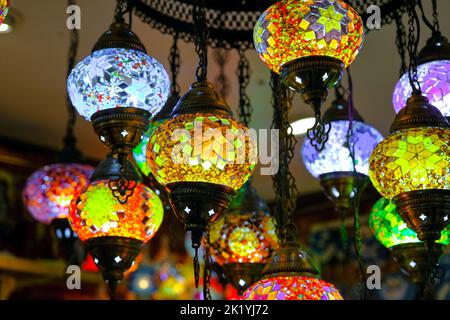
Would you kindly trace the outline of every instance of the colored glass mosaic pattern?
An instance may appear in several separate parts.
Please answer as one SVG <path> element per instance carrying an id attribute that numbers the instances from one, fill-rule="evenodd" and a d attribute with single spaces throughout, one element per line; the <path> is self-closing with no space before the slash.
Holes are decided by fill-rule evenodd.
<path id="1" fill-rule="evenodd" d="M 164 212 L 162 203 L 157 195 L 150 189 L 141 183 L 137 184 L 132 195 L 125 204 L 121 204 L 113 195 L 108 185 L 108 181 L 95 181 L 71 203 L 69 218 L 72 228 L 79 236 L 82 241 L 97 237 L 110 236 L 128 237 L 146 242 L 151 239 L 159 228 L 162 222 Z"/>
<path id="2" fill-rule="evenodd" d="M 252 285 L 243 295 L 243 300 L 343 300 L 342 296 L 334 286 L 320 279 L 301 276 L 295 276 L 291 277 L 277 277 L 260 280 L 260 281 Z"/>
<path id="3" fill-rule="evenodd" d="M 211 253 L 215 261 L 221 265 L 229 263 L 266 263 L 274 250 L 278 247 L 278 241 L 274 222 L 272 217 L 266 212 L 261 211 L 253 212 L 227 213 L 215 224 L 210 228 L 210 243 Z"/>
<path id="4" fill-rule="evenodd" d="M 150 138 L 153 133 L 165 120 L 158 120 L 150 122 L 149 126 L 141 142 L 133 151 L 133 156 L 141 172 L 146 176 L 147 176 L 152 172 L 147 162 L 147 148 Z"/>
<path id="5" fill-rule="evenodd" d="M 331 122 L 331 129 L 329 135 L 329 139 L 320 153 L 313 147 L 309 139 L 305 139 L 301 152 L 303 161 L 307 169 L 314 177 L 318 177 L 323 174 L 335 172 L 353 171 L 353 164 L 348 146 L 347 134 L 349 125 L 349 121 L 341 120 L 343 121 L 335 121 Z M 367 124 L 361 122 L 353 121 L 353 136 L 350 137 L 350 144 L 355 153 L 355 166 L 358 173 L 368 175 L 370 154 L 378 143 L 382 141 L 383 137 L 378 131 Z"/>
<path id="6" fill-rule="evenodd" d="M 384 198 L 380 198 L 375 204 L 372 209 L 369 219 L 369 225 L 377 240 L 384 246 L 388 248 L 398 245 L 410 243 L 416 243 L 420 242 L 415 232 L 407 227 L 406 223 L 402 220 L 401 216 L 397 213 L 395 204 Z M 442 231 L 441 239 L 437 242 L 444 245 L 450 244 L 450 227 L 448 227 Z"/>
<path id="7" fill-rule="evenodd" d="M 450 140 L 450 130 L 443 128 L 414 128 L 395 132 L 379 143 L 372 153 L 370 160 L 369 176 L 374 186 L 383 197 L 390 199 L 402 193 L 415 190 L 436 189 L 450 189 L 450 150 L 449 146 Z"/>
<path id="8" fill-rule="evenodd" d="M 38 221 L 45 224 L 50 224 L 53 219 L 58 218 L 68 218 L 70 204 L 74 196 L 87 187 L 94 168 L 88 165 L 74 164 L 51 164 L 36 171 L 29 177 L 25 185 L 23 193 L 23 200 L 25 205 L 32 216 Z"/>
<path id="9" fill-rule="evenodd" d="M 95 51 L 76 66 L 72 71 L 68 79 L 68 92 L 72 103 L 80 114 L 89 120 L 94 113 L 98 111 L 112 108 L 131 107 L 147 110 L 154 116 L 162 109 L 169 95 L 170 81 L 164 68 L 158 61 L 142 52 L 130 49 L 113 48 Z"/>
<path id="10" fill-rule="evenodd" d="M 9 0 L 0 0 L 0 26 L 4 21 L 4 20 L 8 13 L 9 9 Z"/>
<path id="11" fill-rule="evenodd" d="M 162 185 L 178 182 L 204 182 L 227 186 L 235 190 L 239 189 L 247 180 L 254 170 L 257 160 L 257 149 L 255 136 L 248 135 L 245 127 L 232 119 L 211 114 L 202 114 L 198 113 L 181 115 L 167 121 L 158 128 L 151 137 L 147 152 L 147 160 L 153 174 Z"/>
<path id="12" fill-rule="evenodd" d="M 287 63 L 299 58 L 311 56 L 328 56 L 341 60 L 346 67 L 352 63 L 362 46 L 364 37 L 364 32 L 362 20 L 354 9 L 342 1 L 334 0 L 282 0 L 269 7 L 260 17 L 254 29 L 254 41 L 255 47 L 262 61 L 274 72 L 279 73 L 281 67 Z"/>
<path id="13" fill-rule="evenodd" d="M 428 98 L 430 104 L 438 108 L 444 116 L 449 117 L 450 115 L 450 60 L 440 60 L 426 63 L 418 66 L 418 80 L 420 84 L 423 95 Z M 407 100 L 411 95 L 412 91 L 407 73 L 405 73 L 397 83 L 393 95 L 393 102 L 394 108 L 397 113 L 404 107 L 406 106 Z"/>

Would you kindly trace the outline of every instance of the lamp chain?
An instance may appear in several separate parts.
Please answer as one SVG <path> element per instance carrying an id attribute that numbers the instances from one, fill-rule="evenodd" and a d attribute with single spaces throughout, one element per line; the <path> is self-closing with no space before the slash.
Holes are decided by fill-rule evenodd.
<path id="1" fill-rule="evenodd" d="M 215 80 L 216 88 L 219 93 L 223 96 L 226 97 L 228 96 L 230 87 L 228 79 L 226 75 L 226 72 L 225 67 L 228 61 L 229 54 L 228 50 L 221 48 L 214 50 L 214 55 L 215 61 L 219 68 L 219 73 Z"/>
<path id="2" fill-rule="evenodd" d="M 209 233 L 208 231 L 206 238 L 205 236 L 206 240 L 204 246 L 204 265 L 203 272 L 204 270 L 203 279 L 203 296 L 204 300 L 212 300 L 212 298 L 210 292 L 211 270 L 211 263 L 210 248 Z"/>
<path id="3" fill-rule="evenodd" d="M 354 244 L 359 266 L 361 282 L 360 285 L 362 289 L 361 292 L 361 299 L 365 300 L 367 297 L 366 274 L 362 254 L 362 246 L 361 231 L 359 213 L 362 186 L 363 182 L 356 169 L 355 147 L 356 143 L 353 128 L 354 111 L 353 94 L 353 85 L 350 68 L 347 68 L 348 82 L 348 104 L 349 124 L 346 137 L 347 141 L 346 142 L 353 165 L 353 173 L 356 180 L 356 183 L 353 189 L 354 196 L 353 200 L 354 222 Z"/>
<path id="4" fill-rule="evenodd" d="M 396 14 L 395 16 L 396 30 L 396 44 L 400 58 L 401 58 L 400 77 L 407 72 L 406 55 L 406 32 L 405 27 L 402 21 L 402 15 L 400 14 Z"/>
<path id="5" fill-rule="evenodd" d="M 207 77 L 208 55 L 207 57 L 208 45 L 208 41 L 209 33 L 208 26 L 206 22 L 206 15 L 205 0 L 195 0 L 193 8 L 193 17 L 195 33 L 195 50 L 199 58 L 199 64 L 197 68 L 196 73 L 197 81 L 206 81 Z"/>
<path id="6" fill-rule="evenodd" d="M 251 118 L 253 110 L 250 99 L 246 91 L 248 86 L 250 82 L 251 71 L 249 62 L 245 54 L 245 50 L 241 49 L 238 51 L 239 55 L 239 59 L 237 71 L 237 75 L 239 83 L 239 105 L 240 109 L 239 114 L 239 119 L 247 128 L 250 124 Z"/>
<path id="7" fill-rule="evenodd" d="M 440 27 L 438 17 L 437 7 L 437 3 L 436 0 L 432 0 L 433 14 L 433 21 L 431 22 L 426 16 L 425 12 L 423 8 L 422 0 L 419 0 L 418 3 L 419 8 L 421 12 L 422 19 L 426 26 L 431 30 L 433 35 L 440 35 Z"/>
<path id="8" fill-rule="evenodd" d="M 329 134 L 331 129 L 331 124 L 326 122 L 322 121 L 321 116 L 321 100 L 315 100 L 311 102 L 314 113 L 315 118 L 315 122 L 312 128 L 308 129 L 306 135 L 314 149 L 319 152 L 323 151 L 327 142 L 329 138 Z"/>
<path id="9" fill-rule="evenodd" d="M 296 206 L 298 195 L 295 179 L 289 169 L 289 165 L 294 157 L 295 147 L 297 142 L 288 119 L 288 112 L 292 106 L 293 94 L 280 80 L 276 74 L 272 73 L 272 79 L 271 84 L 274 96 L 273 101 L 274 114 L 271 129 L 279 129 L 279 168 L 277 173 L 272 177 L 276 198 L 276 208 L 277 232 L 280 240 L 296 240 L 298 235 L 298 231 L 295 225 L 293 216 Z"/>
<path id="10" fill-rule="evenodd" d="M 437 0 L 432 0 L 433 12 L 433 23 L 435 32 L 439 33 L 440 35 L 440 29 L 438 13 L 437 8 Z"/>
<path id="11" fill-rule="evenodd" d="M 418 65 L 417 54 L 420 36 L 420 24 L 415 7 L 416 5 L 416 1 L 408 1 L 408 22 L 409 32 L 407 47 L 410 61 L 408 71 L 409 79 L 411 87 L 413 90 L 413 94 L 421 94 L 420 84 L 418 80 L 418 73 L 417 69 Z"/>
<path id="12" fill-rule="evenodd" d="M 170 92 L 171 96 L 175 98 L 179 98 L 180 96 L 180 86 L 177 80 L 178 76 L 180 72 L 180 67 L 181 63 L 180 52 L 178 45 L 179 35 L 177 32 L 173 37 L 173 43 L 170 49 L 169 56 L 170 71 L 171 73 L 172 78 Z"/>
<path id="13" fill-rule="evenodd" d="M 117 4 L 116 5 L 114 18 L 115 22 L 124 22 L 124 20 L 123 16 L 126 14 L 127 10 L 127 1 L 129 0 L 117 0 Z"/>

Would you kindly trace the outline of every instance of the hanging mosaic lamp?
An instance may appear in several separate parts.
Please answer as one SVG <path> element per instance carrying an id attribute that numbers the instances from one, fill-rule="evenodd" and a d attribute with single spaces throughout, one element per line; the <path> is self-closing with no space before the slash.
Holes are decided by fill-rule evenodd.
<path id="1" fill-rule="evenodd" d="M 91 54 L 77 65 L 70 74 L 67 85 L 70 98 L 78 113 L 92 122 L 95 131 L 99 138 L 107 147 L 111 148 L 113 154 L 118 154 L 121 162 L 125 165 L 127 155 L 141 142 L 148 127 L 150 118 L 154 116 L 162 109 L 168 98 L 170 83 L 167 73 L 162 65 L 156 60 L 148 55 L 143 44 L 131 30 L 130 26 L 124 22 L 123 18 L 117 19 L 111 26 L 108 31 L 102 35 L 95 45 Z"/>
<path id="2" fill-rule="evenodd" d="M 231 110 L 223 97 L 215 91 L 213 85 L 205 81 L 199 81 L 192 84 L 190 89 L 179 101 L 174 111 L 171 119 L 165 122 L 154 132 L 148 145 L 147 157 L 152 173 L 158 181 L 168 189 L 170 196 L 170 202 L 177 217 L 185 224 L 186 230 L 191 232 L 193 248 L 198 249 L 201 243 L 202 237 L 208 226 L 217 221 L 230 204 L 232 195 L 245 183 L 255 168 L 257 149 L 255 140 L 245 133 L 247 129 L 233 119 Z"/>
<path id="3" fill-rule="evenodd" d="M 356 11 L 343 1 L 335 0 L 282 0 L 269 7 L 260 17 L 254 29 L 254 41 L 255 47 L 262 61 L 274 72 L 279 74 L 287 86 L 301 94 L 304 101 L 313 107 L 316 117 L 316 123 L 312 130 L 311 140 L 317 145 L 319 150 L 326 142 L 326 131 L 322 130 L 320 111 L 321 104 L 325 101 L 328 93 L 327 89 L 334 86 L 341 79 L 344 69 L 351 64 L 362 47 L 364 36 L 364 32 L 362 20 Z"/>
<path id="4" fill-rule="evenodd" d="M 396 210 L 395 204 L 384 198 L 380 198 L 373 207 L 369 217 L 369 224 L 370 228 L 379 242 L 387 248 L 392 250 L 395 259 L 399 264 L 402 272 L 414 283 L 421 286 L 426 283 L 427 271 L 431 262 L 433 265 L 437 265 L 439 259 L 443 252 L 443 248 L 450 243 L 450 226 L 447 226 L 441 233 L 440 239 L 436 242 L 433 252 L 429 255 L 424 245 L 418 238 L 416 233 L 408 227 Z"/>
<path id="5" fill-rule="evenodd" d="M 276 233 L 274 220 L 271 216 L 268 206 L 261 197 L 260 198 L 250 183 L 246 183 L 239 191 L 234 198 L 227 212 L 223 215 L 221 219 L 210 228 L 210 246 L 211 254 L 214 259 L 224 270 L 227 279 L 241 294 L 252 284 L 259 280 L 261 276 L 261 272 L 271 256 L 273 252 L 278 246 L 278 239 Z"/>
<path id="6" fill-rule="evenodd" d="M 383 137 L 376 129 L 365 123 L 362 118 L 356 110 L 353 111 L 352 134 L 349 138 L 348 136 L 350 121 L 348 104 L 346 100 L 341 97 L 332 103 L 332 105 L 325 113 L 323 117 L 325 121 L 331 123 L 331 128 L 328 141 L 322 151 L 317 151 L 309 140 L 305 139 L 305 141 L 301 152 L 303 161 L 307 169 L 314 177 L 319 178 L 322 188 L 327 196 L 334 204 L 338 212 L 346 211 L 353 207 L 353 202 L 355 195 L 354 189 L 357 183 L 362 187 L 366 187 L 368 180 L 369 162 L 370 154 L 378 143 L 382 141 Z M 355 164 L 355 169 L 351 155 L 350 150 L 354 150 Z"/>
<path id="7" fill-rule="evenodd" d="M 343 300 L 342 296 L 334 286 L 320 279 L 317 268 L 312 265 L 310 256 L 302 250 L 295 237 L 287 236 L 267 265 L 263 271 L 263 278 L 246 290 L 242 297 L 245 300 Z"/>
<path id="8" fill-rule="evenodd" d="M 10 0 L 0 0 L 0 25 L 3 24 L 4 21 L 6 16 L 7 16 L 9 9 Z"/>
<path id="9" fill-rule="evenodd" d="M 370 178 L 374 186 L 382 196 L 393 201 L 397 208 L 398 212 L 409 227 L 416 232 L 419 239 L 431 250 L 435 243 L 441 236 L 442 230 L 446 228 L 449 222 L 448 217 L 450 210 L 450 171 L 449 167 L 450 155 L 449 143 L 450 139 L 450 125 L 437 108 L 429 104 L 427 99 L 416 92 L 408 101 L 407 106 L 398 113 L 391 128 L 391 134 L 376 147 L 371 155 L 369 172 Z"/>
<path id="10" fill-rule="evenodd" d="M 93 257 L 110 289 L 110 293 L 112 297 L 118 284 L 123 278 L 124 272 L 130 268 L 139 253 L 141 245 L 149 241 L 155 234 L 162 223 L 164 210 L 161 201 L 155 193 L 143 184 L 137 170 L 131 163 L 127 162 L 125 170 L 121 170 L 121 165 L 116 157 L 109 155 L 96 169 L 91 179 L 91 183 L 71 204 L 69 218 L 72 227 Z M 130 183 L 135 184 L 131 195 L 126 195 L 129 201 L 121 202 L 119 195 L 112 194 L 110 184 L 115 181 L 121 175 Z"/>
<path id="11" fill-rule="evenodd" d="M 418 55 L 418 81 L 421 87 L 423 95 L 429 100 L 429 103 L 438 108 L 445 117 L 450 117 L 450 44 L 447 39 L 439 33 L 436 33 L 428 40 L 426 46 L 422 49 Z M 397 113 L 407 104 L 407 98 L 411 96 L 412 91 L 407 72 L 398 81 L 394 90 L 393 97 L 393 102 L 394 108 Z"/>

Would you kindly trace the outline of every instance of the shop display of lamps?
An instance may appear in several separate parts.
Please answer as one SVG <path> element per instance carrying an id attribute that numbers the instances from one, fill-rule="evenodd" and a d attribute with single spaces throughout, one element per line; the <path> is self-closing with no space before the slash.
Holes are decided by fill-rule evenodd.
<path id="1" fill-rule="evenodd" d="M 403 273 L 408 276 L 411 282 L 422 288 L 427 285 L 427 277 L 429 277 L 430 267 L 437 265 L 439 259 L 442 254 L 444 246 L 447 246 L 450 242 L 450 227 L 448 226 L 441 232 L 441 236 L 434 246 L 433 251 L 429 254 L 424 245 L 418 238 L 416 233 L 408 227 L 397 212 L 394 203 L 384 198 L 380 198 L 373 207 L 369 217 L 369 225 L 377 240 L 384 246 L 393 252 L 395 260 L 398 262 Z"/>
<path id="2" fill-rule="evenodd" d="M 142 140 L 149 124 L 149 119 L 157 114 L 162 108 L 166 102 L 169 92 L 170 85 L 168 76 L 162 65 L 152 57 L 148 56 L 145 47 L 119 14 L 106 33 L 102 35 L 93 48 L 92 54 L 79 63 L 73 70 L 68 79 L 68 91 L 73 104 L 80 114 L 92 122 L 95 131 L 101 141 L 107 146 L 111 148 L 113 154 L 118 154 L 121 164 L 125 165 L 127 157 Z"/>
<path id="3" fill-rule="evenodd" d="M 210 248 L 213 259 L 223 268 L 228 281 L 232 283 L 234 287 L 238 289 L 240 295 L 252 284 L 259 280 L 261 276 L 261 272 L 273 252 L 278 246 L 278 241 L 274 222 L 271 216 L 267 205 L 262 198 L 260 198 L 250 183 L 246 183 L 234 198 L 228 210 L 219 221 L 214 224 L 210 229 Z"/>
<path id="4" fill-rule="evenodd" d="M 328 88 L 335 86 L 342 76 L 344 69 L 352 63 L 363 45 L 364 32 L 362 20 L 356 11 L 343 1 L 323 0 L 282 0 L 269 7 L 260 17 L 254 29 L 254 39 L 255 47 L 262 61 L 274 72 L 278 73 L 287 86 L 300 93 L 304 101 L 312 106 L 315 112 L 316 122 L 313 128 L 308 131 L 308 136 L 312 142 L 319 150 L 323 148 L 326 142 L 328 129 L 321 120 L 320 110 L 321 104 L 326 100 Z"/>
<path id="5" fill-rule="evenodd" d="M 112 298 L 118 284 L 123 278 L 123 273 L 131 267 L 140 250 L 141 245 L 149 241 L 155 234 L 162 222 L 164 211 L 161 201 L 155 193 L 143 184 L 136 168 L 128 161 L 124 169 L 116 156 L 109 155 L 96 169 L 91 179 L 90 185 L 76 198 L 71 203 L 69 218 L 72 227 L 93 257 L 95 262 L 101 271 L 105 280 L 108 284 Z M 135 185 L 131 194 L 125 196 L 129 199 L 123 203 L 111 192 L 109 184 L 122 176 Z"/>
<path id="6" fill-rule="evenodd" d="M 323 119 L 331 125 L 328 142 L 322 151 L 317 151 L 309 140 L 305 140 L 301 153 L 303 161 L 307 169 L 314 177 L 319 178 L 322 188 L 329 199 L 334 203 L 335 207 L 338 212 L 346 212 L 352 208 L 355 195 L 354 187 L 359 183 L 360 188 L 365 187 L 368 181 L 369 161 L 371 152 L 375 147 L 383 138 L 381 134 L 375 129 L 364 122 L 362 118 L 355 109 L 352 113 L 352 135 L 348 136 L 350 123 L 349 108 L 346 100 L 341 96 L 333 102 L 331 107 L 324 114 Z M 351 149 L 354 153 L 355 165 L 351 156 Z"/>

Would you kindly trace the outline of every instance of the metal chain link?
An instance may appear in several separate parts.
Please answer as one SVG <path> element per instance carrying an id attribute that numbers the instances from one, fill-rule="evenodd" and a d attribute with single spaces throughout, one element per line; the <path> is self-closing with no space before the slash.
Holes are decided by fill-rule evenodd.
<path id="1" fill-rule="evenodd" d="M 435 32 L 440 33 L 440 29 L 439 18 L 437 8 L 437 0 L 432 0 L 433 14 L 433 23 Z"/>
<path id="2" fill-rule="evenodd" d="M 171 85 L 170 94 L 172 97 L 179 98 L 181 89 L 177 79 L 180 72 L 181 64 L 180 51 L 178 45 L 178 39 L 179 41 L 178 33 L 176 33 L 173 37 L 173 43 L 170 49 L 169 56 L 170 71 L 171 73 L 172 78 Z"/>
<path id="3" fill-rule="evenodd" d="M 205 0 L 196 0 L 193 9 L 193 17 L 195 33 L 195 50 L 199 58 L 199 64 L 197 68 L 196 73 L 197 81 L 206 81 L 207 77 L 207 73 L 208 59 L 207 52 L 209 32 L 208 27 L 206 20 L 206 15 Z"/>
<path id="4" fill-rule="evenodd" d="M 246 91 L 250 82 L 251 71 L 249 62 L 245 54 L 245 50 L 238 50 L 239 58 L 238 66 L 236 74 L 238 78 L 239 84 L 239 119 L 245 126 L 249 127 L 253 110 L 250 99 Z"/>
<path id="5" fill-rule="evenodd" d="M 407 46 L 410 62 L 408 70 L 409 79 L 412 90 L 413 88 L 413 93 L 420 93 L 421 91 L 420 84 L 418 80 L 418 72 L 417 70 L 418 66 L 417 53 L 420 36 L 420 23 L 416 11 L 415 7 L 417 1 L 408 1 L 408 21 L 409 33 Z"/>
<path id="6" fill-rule="evenodd" d="M 203 272 L 204 270 L 203 279 L 203 296 L 204 300 L 212 300 L 211 293 L 210 293 L 211 271 L 211 265 L 212 265 L 210 253 L 210 247 L 209 232 L 208 230 L 206 237 L 204 237 L 208 240 L 206 240 L 204 246 L 204 265 Z"/>
<path id="7" fill-rule="evenodd" d="M 226 69 L 225 67 L 228 61 L 229 55 L 229 51 L 225 49 L 215 49 L 214 51 L 214 55 L 215 61 L 219 68 L 219 73 L 215 80 L 215 83 L 216 89 L 222 96 L 227 97 L 229 93 L 230 87 L 228 79 L 226 75 Z"/>
<path id="8" fill-rule="evenodd" d="M 127 11 L 128 5 L 128 0 L 117 0 L 117 2 L 115 10 L 114 20 L 117 22 L 124 22 L 124 17 L 123 17 Z"/>
<path id="9" fill-rule="evenodd" d="M 289 165 L 294 157 L 295 147 L 297 141 L 292 131 L 292 128 L 288 119 L 288 113 L 292 106 L 293 93 L 282 83 L 277 75 L 272 72 L 271 85 L 273 92 L 273 102 L 274 114 L 271 129 L 279 129 L 279 168 L 277 173 L 272 176 L 274 190 L 276 195 L 276 207 L 277 233 L 281 241 L 287 237 L 297 237 L 298 232 L 294 222 L 293 215 L 297 204 L 298 192 L 294 177 L 289 169 Z"/>
<path id="10" fill-rule="evenodd" d="M 395 41 L 399 55 L 401 60 L 401 64 L 400 71 L 399 70 L 400 77 L 404 75 L 407 71 L 406 56 L 406 49 L 407 45 L 406 40 L 406 32 L 405 27 L 402 21 L 402 15 L 400 14 L 396 14 L 395 16 L 396 30 L 396 41 Z"/>

